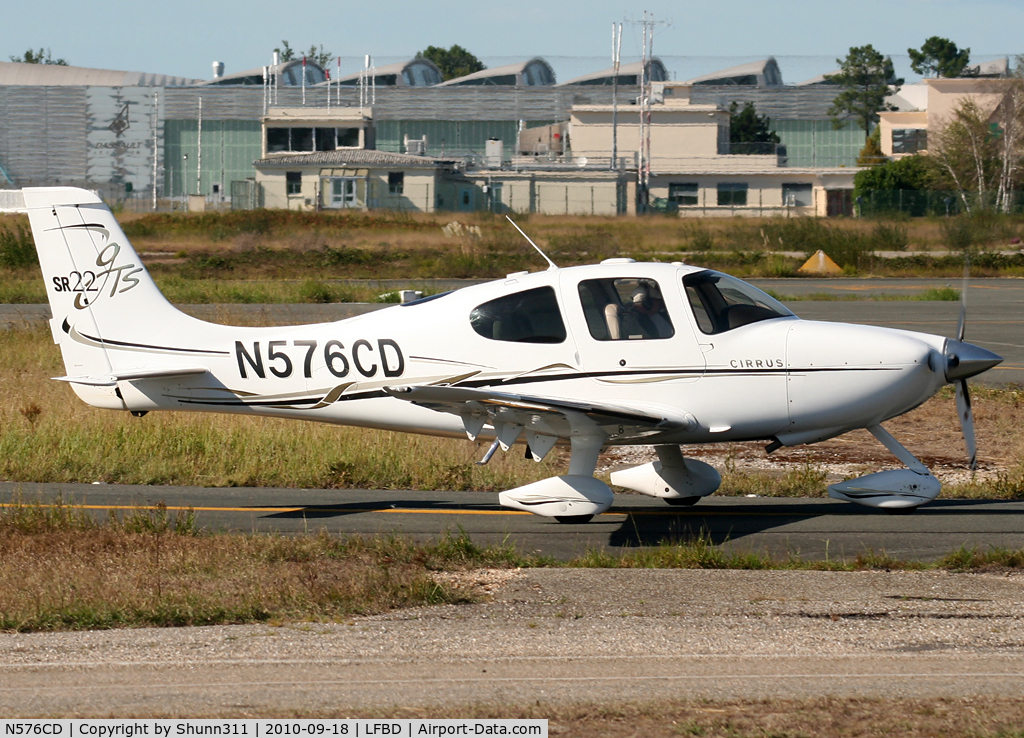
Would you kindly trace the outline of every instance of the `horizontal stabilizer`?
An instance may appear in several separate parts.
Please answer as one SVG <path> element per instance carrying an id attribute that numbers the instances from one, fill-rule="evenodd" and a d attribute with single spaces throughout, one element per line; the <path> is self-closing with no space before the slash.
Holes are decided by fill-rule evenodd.
<path id="1" fill-rule="evenodd" d="M 204 367 L 181 367 L 179 368 L 158 368 L 118 371 L 96 376 L 72 376 L 54 377 L 53 379 L 70 383 L 92 386 L 115 386 L 120 381 L 142 380 L 201 375 L 209 370 Z"/>

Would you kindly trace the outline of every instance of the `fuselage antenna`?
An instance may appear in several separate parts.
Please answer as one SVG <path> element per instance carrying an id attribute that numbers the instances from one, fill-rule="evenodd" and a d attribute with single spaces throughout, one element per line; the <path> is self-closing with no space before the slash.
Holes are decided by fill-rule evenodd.
<path id="1" fill-rule="evenodd" d="M 533 242 L 527 234 L 514 222 L 510 216 L 506 215 L 507 219 L 513 226 L 549 264 L 549 270 L 558 268 L 556 264 L 543 252 L 537 244 Z"/>

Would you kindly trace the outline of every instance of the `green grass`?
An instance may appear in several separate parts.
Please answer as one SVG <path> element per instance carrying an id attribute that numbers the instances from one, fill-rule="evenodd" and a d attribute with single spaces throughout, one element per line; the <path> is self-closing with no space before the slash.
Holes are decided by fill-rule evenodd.
<path id="1" fill-rule="evenodd" d="M 461 439 L 448 439 L 277 419 L 194 413 L 151 413 L 144 418 L 94 409 L 81 402 L 66 384 L 48 379 L 63 373 L 60 355 L 44 325 L 0 332 L 0 353 L 5 361 L 4 381 L 0 383 L 0 479 L 16 481 L 93 482 L 140 484 L 196 484 L 206 486 L 270 486 L 330 488 L 355 487 L 407 489 L 506 489 L 557 474 L 562 466 L 561 452 L 556 450 L 541 464 L 523 458 L 522 452 L 499 453 L 486 467 L 473 463 L 484 454 L 484 446 Z"/>
<path id="2" fill-rule="evenodd" d="M 817 292 L 802 294 L 784 294 L 772 289 L 764 290 L 776 299 L 785 302 L 812 301 L 915 301 L 960 301 L 960 290 L 948 286 L 939 288 L 929 288 L 920 292 L 914 293 L 834 293 Z"/>

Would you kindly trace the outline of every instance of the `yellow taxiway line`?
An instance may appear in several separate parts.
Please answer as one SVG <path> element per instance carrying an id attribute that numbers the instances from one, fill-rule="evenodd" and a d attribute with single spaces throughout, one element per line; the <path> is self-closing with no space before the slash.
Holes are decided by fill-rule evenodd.
<path id="1" fill-rule="evenodd" d="M 190 506 L 128 505 L 54 504 L 39 504 L 30 503 L 0 503 L 0 509 L 33 506 L 44 508 L 62 508 L 84 510 L 154 510 L 196 512 L 248 512 L 271 513 L 336 513 L 340 514 L 363 513 L 420 514 L 435 515 L 534 515 L 530 512 L 514 510 L 413 509 L 400 508 L 296 507 L 224 507 Z M 624 516 L 633 515 L 645 516 L 682 515 L 706 517 L 719 516 L 733 516 L 745 513 L 742 509 L 727 511 L 714 511 L 695 509 L 676 509 L 659 510 L 638 510 L 622 511 L 610 510 L 599 514 Z M 792 516 L 794 513 L 780 512 L 757 512 L 757 517 Z"/>

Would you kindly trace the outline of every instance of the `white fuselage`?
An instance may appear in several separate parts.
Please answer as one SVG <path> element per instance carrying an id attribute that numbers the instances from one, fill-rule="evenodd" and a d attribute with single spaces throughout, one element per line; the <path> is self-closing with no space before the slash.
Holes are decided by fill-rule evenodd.
<path id="1" fill-rule="evenodd" d="M 856 325 L 803 321 L 793 316 L 762 320 L 712 334 L 702 331 L 681 279 L 700 270 L 690 266 L 642 263 L 616 263 L 521 274 L 408 305 L 396 306 L 334 323 L 288 327 L 246 328 L 196 322 L 174 328 L 172 336 L 152 325 L 152 338 L 117 347 L 114 333 L 102 337 L 121 370 L 141 366 L 201 363 L 209 372 L 200 376 L 120 382 L 117 389 L 72 385 L 84 400 L 100 406 L 136 411 L 177 410 L 249 413 L 456 437 L 465 434 L 462 419 L 386 396 L 383 387 L 441 384 L 572 400 L 606 402 L 697 421 L 688 427 L 641 439 L 627 436 L 610 439 L 608 443 L 699 443 L 778 438 L 788 445 L 821 440 L 855 428 L 868 427 L 912 409 L 932 395 L 945 381 L 933 355 L 943 352 L 943 337 Z M 610 340 L 596 338 L 581 301 L 581 282 L 614 278 L 656 280 L 671 326 L 671 337 Z M 470 322 L 474 309 L 499 298 L 545 287 L 553 289 L 566 332 L 562 341 L 530 342 L 503 339 L 495 322 L 485 337 Z"/>

